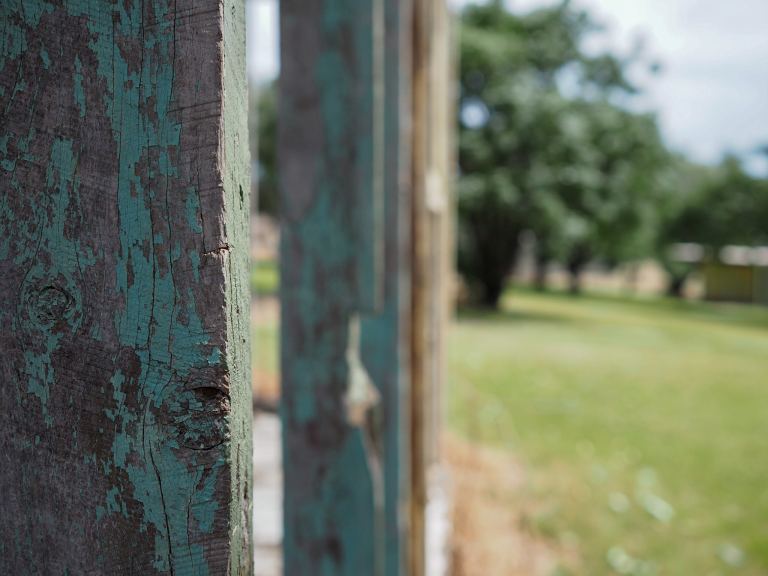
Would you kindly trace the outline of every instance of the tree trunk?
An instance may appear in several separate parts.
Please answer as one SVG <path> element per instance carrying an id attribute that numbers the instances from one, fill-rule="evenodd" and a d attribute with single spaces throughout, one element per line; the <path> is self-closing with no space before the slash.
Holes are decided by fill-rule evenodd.
<path id="1" fill-rule="evenodd" d="M 581 285 L 581 274 L 585 265 L 590 261 L 591 257 L 589 248 L 583 244 L 579 244 L 573 248 L 567 263 L 567 268 L 570 275 L 570 282 L 569 291 L 572 296 L 580 295 L 582 290 Z"/>
<path id="2" fill-rule="evenodd" d="M 504 280 L 494 279 L 486 282 L 484 285 L 484 290 L 482 302 L 483 307 L 495 310 L 498 309 L 500 298 L 504 290 Z"/>
<path id="3" fill-rule="evenodd" d="M 490 309 L 498 309 L 500 300 L 507 285 L 508 280 L 517 260 L 517 234 L 505 239 L 492 234 L 476 233 L 479 240 L 474 257 L 477 262 L 477 281 L 479 290 L 479 304 Z M 478 223 L 482 226 L 482 215 Z"/>
<path id="4" fill-rule="evenodd" d="M 193 0 L 138 0 L 132 3 L 8 0 L 0 10 L 5 39 L 0 56 L 0 221 L 0 299 L 7 304 L 0 309 L 0 403 L 3 407 L 0 477 L 2 572 L 10 574 L 251 574 L 251 426 L 247 216 L 248 169 L 243 5 L 235 1 Z"/>
<path id="5" fill-rule="evenodd" d="M 669 282 L 667 292 L 667 296 L 675 298 L 683 298 L 683 288 L 685 284 L 687 278 L 687 274 L 680 276 L 672 276 Z"/>
<path id="6" fill-rule="evenodd" d="M 537 256 L 536 260 L 535 275 L 535 289 L 540 292 L 545 292 L 547 288 L 547 272 L 549 261 L 547 257 Z"/>
<path id="7" fill-rule="evenodd" d="M 584 263 L 579 257 L 571 260 L 568 264 L 569 280 L 569 293 L 575 296 L 580 295 L 582 290 L 581 285 L 581 274 L 583 269 Z"/>
<path id="8" fill-rule="evenodd" d="M 577 296 L 581 294 L 581 268 L 570 269 L 569 288 L 569 293 L 572 295 Z"/>

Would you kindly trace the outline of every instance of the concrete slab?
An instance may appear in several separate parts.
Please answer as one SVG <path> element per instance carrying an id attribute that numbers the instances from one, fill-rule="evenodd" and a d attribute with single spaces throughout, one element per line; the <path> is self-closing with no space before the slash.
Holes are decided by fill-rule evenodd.
<path id="1" fill-rule="evenodd" d="M 282 530 L 283 526 L 282 513 L 283 496 L 281 448 L 281 429 L 279 415 L 256 412 L 253 421 L 254 468 L 253 511 L 254 552 L 255 576 L 282 576 Z"/>

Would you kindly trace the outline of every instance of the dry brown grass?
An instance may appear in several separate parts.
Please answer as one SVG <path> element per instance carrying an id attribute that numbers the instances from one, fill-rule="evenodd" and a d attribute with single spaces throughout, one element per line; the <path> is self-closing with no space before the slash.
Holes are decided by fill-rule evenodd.
<path id="1" fill-rule="evenodd" d="M 280 378 L 277 374 L 259 369 L 258 367 L 254 367 L 252 373 L 252 388 L 253 396 L 263 402 L 276 405 L 280 398 Z"/>
<path id="2" fill-rule="evenodd" d="M 480 446 L 447 433 L 443 441 L 445 460 L 451 469 L 451 491 L 453 495 L 452 558 L 452 576 L 545 576 L 551 573 L 557 565 L 557 552 L 554 546 L 527 529 L 527 518 L 531 517 L 532 505 L 526 502 L 525 493 L 526 474 L 523 468 L 510 453 Z"/>

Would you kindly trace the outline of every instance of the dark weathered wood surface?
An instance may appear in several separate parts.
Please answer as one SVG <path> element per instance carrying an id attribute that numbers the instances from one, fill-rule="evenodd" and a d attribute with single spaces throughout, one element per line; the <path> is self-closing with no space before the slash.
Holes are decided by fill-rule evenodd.
<path id="1" fill-rule="evenodd" d="M 404 104 L 403 23 L 408 3 L 401 0 L 281 1 L 280 154 L 281 180 L 282 413 L 284 428 L 285 527 L 284 548 L 286 575 L 403 575 L 406 519 L 402 515 L 407 488 L 407 421 L 403 421 L 403 404 L 407 398 L 408 299 L 407 212 L 403 199 L 403 118 L 407 128 L 408 110 Z"/>
<path id="2" fill-rule="evenodd" d="M 244 57 L 244 8 L 242 0 L 154 0 L 80 1 L 5 0 L 0 7 L 0 407 L 0 574 L 152 574 L 197 575 L 251 574 L 251 441 L 247 261 L 248 167 Z"/>

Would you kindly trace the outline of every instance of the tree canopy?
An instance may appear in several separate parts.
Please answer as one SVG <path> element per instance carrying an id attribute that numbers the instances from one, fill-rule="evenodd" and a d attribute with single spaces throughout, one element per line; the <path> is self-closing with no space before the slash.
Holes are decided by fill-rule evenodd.
<path id="1" fill-rule="evenodd" d="M 277 134 L 277 114 L 276 81 L 262 86 L 251 86 L 249 90 L 249 126 L 250 148 L 255 170 L 258 190 L 257 195 L 257 211 L 275 216 L 277 215 L 278 203 Z"/>
<path id="2" fill-rule="evenodd" d="M 768 245 L 768 182 L 748 175 L 737 158 L 727 156 L 719 167 L 700 166 L 666 149 L 653 114 L 636 114 L 617 104 L 639 91 L 628 79 L 628 68 L 644 64 L 638 54 L 623 58 L 610 54 L 591 55 L 583 49 L 585 39 L 601 30 L 586 12 L 575 9 L 567 0 L 557 6 L 522 14 L 512 14 L 498 0 L 466 7 L 462 14 L 459 84 L 459 177 L 457 185 L 459 269 L 476 301 L 495 307 L 517 258 L 523 230 L 535 234 L 538 284 L 543 287 L 548 263 L 558 261 L 571 273 L 573 292 L 578 292 L 580 272 L 588 262 L 599 261 L 609 266 L 646 257 L 656 258 L 670 274 L 670 294 L 679 295 L 683 283 L 696 264 L 676 257 L 671 247 L 680 243 L 697 243 L 712 258 L 728 244 Z M 275 153 L 277 125 L 275 83 L 251 91 L 251 148 L 257 161 L 259 210 L 276 216 L 278 204 L 278 173 Z"/>
<path id="3" fill-rule="evenodd" d="M 608 53 L 592 58 L 581 49 L 585 36 L 599 29 L 586 12 L 573 9 L 568 3 L 522 15 L 511 14 L 498 1 L 465 9 L 462 20 L 461 47 L 461 112 L 458 201 L 460 222 L 460 269 L 481 302 L 494 307 L 518 252 L 518 237 L 525 228 L 536 234 L 539 259 L 542 265 L 554 258 L 565 261 L 576 279 L 583 265 L 597 256 L 613 264 L 636 256 L 653 246 L 658 195 L 657 174 L 669 160 L 653 116 L 633 114 L 611 103 L 616 96 L 636 91 L 625 74 L 627 63 Z M 571 86 L 567 97 L 560 86 L 567 81 Z"/>

